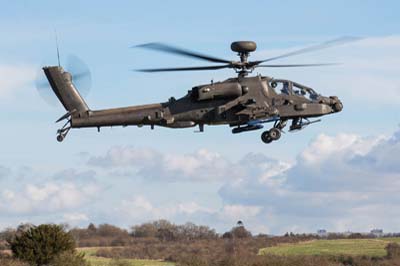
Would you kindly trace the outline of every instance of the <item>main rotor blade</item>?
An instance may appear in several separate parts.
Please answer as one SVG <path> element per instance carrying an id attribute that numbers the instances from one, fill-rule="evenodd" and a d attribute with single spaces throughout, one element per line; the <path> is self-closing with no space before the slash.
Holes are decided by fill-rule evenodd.
<path id="1" fill-rule="evenodd" d="M 358 37 L 346 36 L 347 37 L 343 37 L 332 40 L 316 45 L 304 48 L 277 56 L 273 57 L 263 60 L 250 62 L 250 65 L 254 66 L 264 62 L 275 60 L 292 56 L 306 53 L 324 49 L 356 41 L 357 41 L 363 38 Z"/>
<path id="2" fill-rule="evenodd" d="M 134 71 L 145 72 L 164 72 L 179 71 L 183 71 L 202 70 L 214 70 L 226 68 L 230 68 L 232 66 L 230 65 L 222 65 L 220 66 L 213 66 L 195 67 L 191 67 L 173 68 L 165 68 L 147 69 L 137 69 Z"/>
<path id="3" fill-rule="evenodd" d="M 173 46 L 161 43 L 149 43 L 140 45 L 130 47 L 133 48 L 137 47 L 154 50 L 180 55 L 188 57 L 200 59 L 212 62 L 219 63 L 231 63 L 231 61 L 211 56 L 191 51 L 180 48 Z"/>
<path id="4" fill-rule="evenodd" d="M 280 68 L 291 67 L 305 67 L 322 66 L 327 66 L 338 65 L 341 63 L 318 63 L 314 64 L 271 64 L 257 65 L 254 67 L 264 67 L 277 68 L 282 67 Z"/>

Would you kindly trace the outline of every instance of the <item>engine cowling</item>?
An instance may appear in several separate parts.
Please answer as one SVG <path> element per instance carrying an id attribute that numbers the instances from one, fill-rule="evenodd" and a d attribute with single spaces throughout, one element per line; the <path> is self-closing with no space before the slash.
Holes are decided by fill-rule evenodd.
<path id="1" fill-rule="evenodd" d="M 241 96 L 248 91 L 243 89 L 241 85 L 237 82 L 231 82 L 227 83 L 226 82 L 222 83 L 216 83 L 202 86 L 194 87 L 192 90 L 192 95 L 193 99 L 199 101 L 217 99 L 225 99 L 236 98 Z"/>

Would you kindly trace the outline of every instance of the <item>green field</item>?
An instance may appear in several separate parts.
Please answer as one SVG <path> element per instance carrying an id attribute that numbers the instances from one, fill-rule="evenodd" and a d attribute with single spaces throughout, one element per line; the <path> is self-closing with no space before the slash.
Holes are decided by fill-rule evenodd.
<path id="1" fill-rule="evenodd" d="M 382 257 L 386 255 L 385 247 L 388 243 L 393 242 L 400 243 L 400 238 L 386 238 L 384 239 L 351 239 L 329 240 L 315 240 L 293 244 L 282 244 L 277 246 L 261 249 L 259 253 L 261 255 L 269 254 L 278 255 L 344 255 L 361 256 Z"/>
<path id="2" fill-rule="evenodd" d="M 94 256 L 98 248 L 80 248 L 79 247 L 78 252 L 83 252 L 85 255 L 85 259 L 89 262 L 90 262 L 92 266 L 108 266 L 117 260 L 113 259 Z M 168 262 L 157 260 L 150 260 L 130 259 L 119 259 L 118 261 L 121 265 L 132 266 L 173 266 L 174 264 L 170 262 Z"/>

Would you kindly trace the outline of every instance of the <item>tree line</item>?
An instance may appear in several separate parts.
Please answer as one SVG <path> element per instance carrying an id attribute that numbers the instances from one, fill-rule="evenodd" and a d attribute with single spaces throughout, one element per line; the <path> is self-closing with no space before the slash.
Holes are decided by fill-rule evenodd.
<path id="1" fill-rule="evenodd" d="M 90 266 L 83 255 L 76 249 L 78 242 L 81 246 L 84 241 L 97 239 L 116 244 L 120 241 L 126 240 L 125 245 L 116 247 L 105 246 L 104 248 L 96 248 L 96 256 L 114 259 L 151 259 L 171 262 L 178 266 L 278 266 L 276 265 L 297 266 L 391 266 L 400 265 L 400 246 L 396 243 L 391 243 L 386 246 L 387 255 L 383 257 L 331 256 L 289 256 L 259 255 L 259 249 L 280 244 L 311 240 L 317 238 L 315 235 L 290 235 L 278 237 L 263 235 L 254 236 L 244 227 L 243 223 L 239 223 L 230 230 L 221 235 L 217 234 L 214 230 L 206 226 L 201 226 L 190 223 L 177 225 L 165 220 L 156 221 L 133 226 L 128 230 L 107 224 L 96 225 L 91 224 L 86 228 L 69 228 L 65 225 L 45 224 L 37 226 L 29 224 L 24 224 L 15 229 L 7 229 L 0 233 L 0 239 L 7 242 L 7 247 L 12 251 L 4 254 L 0 253 L 0 266 Z M 119 262 L 108 266 L 120 266 Z M 94 245 L 98 242 L 89 242 Z"/>
<path id="2" fill-rule="evenodd" d="M 131 226 L 129 230 L 125 229 L 109 224 L 104 224 L 96 225 L 91 223 L 85 228 L 71 228 L 67 225 L 61 225 L 63 229 L 69 233 L 74 238 L 78 245 L 82 247 L 101 246 L 124 246 L 132 243 L 139 238 L 152 238 L 161 241 L 180 241 L 203 240 L 210 240 L 220 238 L 244 238 L 252 236 L 251 232 L 245 228 L 242 222 L 223 234 L 218 234 L 215 229 L 209 227 L 204 225 L 197 225 L 191 222 L 183 224 L 175 224 L 169 221 L 161 219 L 156 221 L 148 222 L 137 225 Z M 16 228 L 8 228 L 0 232 L 0 249 L 8 249 L 7 244 L 7 240 L 11 239 L 20 232 L 25 232 L 35 226 L 31 224 L 22 224 Z"/>

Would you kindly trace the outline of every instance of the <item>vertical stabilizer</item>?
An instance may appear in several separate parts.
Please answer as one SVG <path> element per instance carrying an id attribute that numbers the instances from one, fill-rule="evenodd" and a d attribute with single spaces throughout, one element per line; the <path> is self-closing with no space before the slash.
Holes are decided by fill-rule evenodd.
<path id="1" fill-rule="evenodd" d="M 50 84 L 52 89 L 64 107 L 68 112 L 74 116 L 84 117 L 87 116 L 89 109 L 79 92 L 75 87 L 73 83 L 73 78 L 69 72 L 65 71 L 62 67 L 58 66 L 54 66 L 50 67 L 44 67 L 43 69 L 46 76 Z"/>

